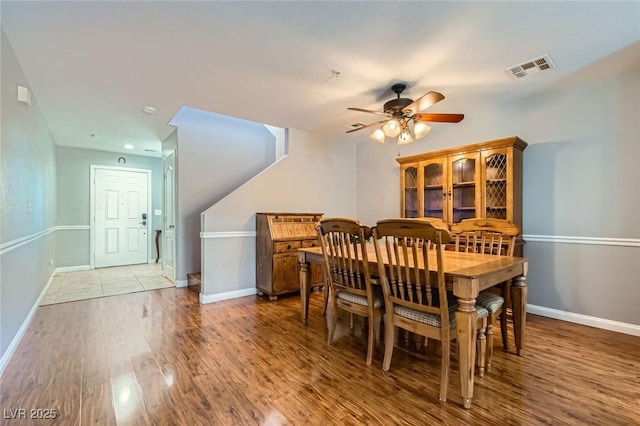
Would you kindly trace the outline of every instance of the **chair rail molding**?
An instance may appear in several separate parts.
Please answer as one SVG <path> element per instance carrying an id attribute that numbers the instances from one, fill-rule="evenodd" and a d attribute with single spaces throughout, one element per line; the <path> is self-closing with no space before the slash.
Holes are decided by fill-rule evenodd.
<path id="1" fill-rule="evenodd" d="M 75 230 L 89 230 L 89 225 L 74 225 L 72 226 L 53 226 L 39 232 L 35 233 L 22 237 L 0 244 L 0 255 L 4 254 L 10 251 L 36 240 L 49 234 L 56 231 Z"/>
<path id="2" fill-rule="evenodd" d="M 254 231 L 225 231 L 223 232 L 201 232 L 200 235 L 201 239 L 229 238 L 235 238 L 256 237 L 258 232 Z"/>
<path id="3" fill-rule="evenodd" d="M 528 242 L 557 243 L 569 244 L 592 245 L 614 246 L 631 247 L 640 247 L 640 239 L 628 238 L 591 237 L 564 236 L 548 235 L 536 235 L 524 234 L 523 239 Z"/>

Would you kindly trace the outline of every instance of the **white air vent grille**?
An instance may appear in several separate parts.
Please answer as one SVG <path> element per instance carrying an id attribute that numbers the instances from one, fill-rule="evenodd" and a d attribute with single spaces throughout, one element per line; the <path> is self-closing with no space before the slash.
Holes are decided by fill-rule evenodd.
<path id="1" fill-rule="evenodd" d="M 554 63 L 548 55 L 544 55 L 521 64 L 516 65 L 505 69 L 505 72 L 513 79 L 519 79 L 527 76 L 533 74 L 551 69 L 556 68 Z"/>

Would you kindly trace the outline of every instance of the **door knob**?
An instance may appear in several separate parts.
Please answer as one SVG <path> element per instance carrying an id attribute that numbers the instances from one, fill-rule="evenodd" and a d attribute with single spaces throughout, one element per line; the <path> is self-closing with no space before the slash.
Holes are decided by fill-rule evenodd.
<path id="1" fill-rule="evenodd" d="M 146 226 L 147 223 L 146 220 L 142 220 L 144 221 L 138 222 L 144 226 Z"/>

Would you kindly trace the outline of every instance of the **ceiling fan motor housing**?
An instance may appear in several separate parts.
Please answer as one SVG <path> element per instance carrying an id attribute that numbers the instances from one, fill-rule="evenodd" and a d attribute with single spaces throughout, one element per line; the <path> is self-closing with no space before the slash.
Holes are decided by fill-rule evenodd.
<path id="1" fill-rule="evenodd" d="M 385 113 L 391 114 L 395 116 L 403 116 L 402 109 L 411 104 L 414 100 L 407 98 L 400 98 L 401 93 L 406 89 L 406 84 L 400 83 L 392 85 L 391 90 L 397 95 L 397 99 L 390 100 L 384 104 L 383 109 Z"/>
<path id="2" fill-rule="evenodd" d="M 414 100 L 407 98 L 398 98 L 389 101 L 384 104 L 383 108 L 385 112 L 394 115 L 398 114 L 402 115 L 402 109 L 411 104 Z"/>

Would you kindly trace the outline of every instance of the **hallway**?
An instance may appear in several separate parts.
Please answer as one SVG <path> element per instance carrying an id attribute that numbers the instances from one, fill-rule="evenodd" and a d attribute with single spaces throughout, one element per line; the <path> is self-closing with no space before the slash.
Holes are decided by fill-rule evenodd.
<path id="1" fill-rule="evenodd" d="M 47 292 L 43 298 L 40 306 L 87 299 L 172 287 L 175 285 L 162 276 L 160 264 L 154 263 L 105 268 L 81 271 L 56 273 Z"/>

